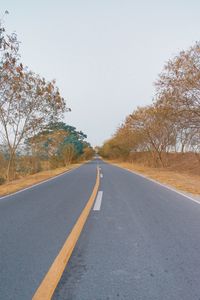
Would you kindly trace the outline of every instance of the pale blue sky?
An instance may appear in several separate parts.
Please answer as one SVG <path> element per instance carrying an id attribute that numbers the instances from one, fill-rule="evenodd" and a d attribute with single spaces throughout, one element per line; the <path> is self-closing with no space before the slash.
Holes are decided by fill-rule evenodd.
<path id="1" fill-rule="evenodd" d="M 72 108 L 72 112 L 66 114 L 65 121 L 83 131 L 88 135 L 88 141 L 95 145 L 99 145 L 112 134 L 128 114 L 132 112 L 138 105 L 150 104 L 154 94 L 154 88 L 153 84 L 166 61 L 181 50 L 187 48 L 200 38 L 200 1 L 191 0 L 185 1 L 171 0 L 165 1 L 147 0 L 134 1 L 88 0 L 59 0 L 55 1 L 47 0 L 0 0 L 1 14 L 7 9 L 10 13 L 6 18 L 6 26 L 9 31 L 16 31 L 21 42 L 22 62 L 33 70 L 48 79 L 56 79 L 62 94 L 67 101 L 67 105 Z"/>

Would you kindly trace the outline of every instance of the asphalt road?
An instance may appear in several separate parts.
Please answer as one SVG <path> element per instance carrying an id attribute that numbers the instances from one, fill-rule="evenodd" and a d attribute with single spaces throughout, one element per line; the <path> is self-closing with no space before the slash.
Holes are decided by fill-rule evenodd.
<path id="1" fill-rule="evenodd" d="M 200 300 L 200 205 L 186 198 L 155 183 L 122 169 L 100 162 L 103 175 L 100 188 L 102 198 L 102 202 L 97 205 L 101 209 L 91 211 L 90 215 L 68 265 L 54 294 L 53 300 L 116 300 L 120 299 L 137 300 Z"/>
<path id="2" fill-rule="evenodd" d="M 96 160 L 84 165 L 77 169 L 39 185 L 11 196 L 0 199 L 0 300 L 27 300 L 31 299 L 34 293 L 59 251 L 91 194 L 96 180 Z"/>

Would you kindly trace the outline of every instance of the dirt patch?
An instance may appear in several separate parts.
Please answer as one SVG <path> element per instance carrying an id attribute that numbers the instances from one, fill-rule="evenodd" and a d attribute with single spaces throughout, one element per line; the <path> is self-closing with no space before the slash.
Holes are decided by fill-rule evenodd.
<path id="1" fill-rule="evenodd" d="M 181 174 L 185 173 L 188 174 L 200 176 L 200 154 L 189 152 L 185 153 L 162 153 L 163 162 L 165 167 L 164 166 L 164 170 L 177 172 Z M 134 152 L 132 153 L 131 153 L 129 158 L 126 162 L 132 162 L 133 164 L 140 165 L 154 169 L 157 168 L 162 171 L 162 168 L 159 162 L 160 161 L 154 161 L 150 152 Z"/>

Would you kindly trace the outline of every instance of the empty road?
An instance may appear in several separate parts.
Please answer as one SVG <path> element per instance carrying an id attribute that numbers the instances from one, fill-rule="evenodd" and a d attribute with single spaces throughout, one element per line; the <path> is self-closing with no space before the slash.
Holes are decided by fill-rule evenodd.
<path id="1" fill-rule="evenodd" d="M 95 159 L 77 169 L 39 185 L 11 196 L 0 198 L 0 300 L 30 300 L 58 253 L 91 195 L 96 179 L 96 166 L 100 164 L 101 172 L 101 180 L 98 194 L 94 205 L 68 264 L 58 285 L 53 296 L 53 300 L 143 300 L 180 300 L 200 300 L 200 205 L 185 197 L 146 179 L 127 171 Z"/>
<path id="2" fill-rule="evenodd" d="M 27 300 L 31 299 L 35 291 L 54 260 L 89 198 L 96 180 L 96 162 L 93 161 L 63 175 L 27 190 L 21 192 L 5 198 L 0 198 L 0 300 Z"/>
<path id="3" fill-rule="evenodd" d="M 103 176 L 99 190 L 102 192 L 101 205 L 100 210 L 93 210 L 91 213 L 73 254 L 58 286 L 54 294 L 53 300 L 154 300 L 200 300 L 200 205 L 174 192 L 130 172 L 102 162 L 100 163 Z"/>

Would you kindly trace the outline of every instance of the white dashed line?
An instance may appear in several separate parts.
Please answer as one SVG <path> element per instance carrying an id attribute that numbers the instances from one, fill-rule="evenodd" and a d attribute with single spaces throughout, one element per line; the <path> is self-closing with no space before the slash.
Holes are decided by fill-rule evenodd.
<path id="1" fill-rule="evenodd" d="M 99 211 L 101 207 L 102 199 L 103 195 L 103 191 L 99 191 L 97 196 L 96 199 L 93 209 L 95 211 Z"/>

